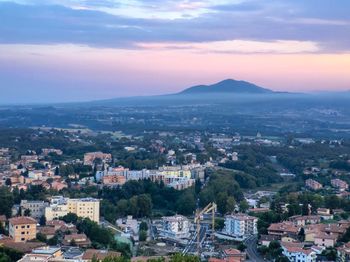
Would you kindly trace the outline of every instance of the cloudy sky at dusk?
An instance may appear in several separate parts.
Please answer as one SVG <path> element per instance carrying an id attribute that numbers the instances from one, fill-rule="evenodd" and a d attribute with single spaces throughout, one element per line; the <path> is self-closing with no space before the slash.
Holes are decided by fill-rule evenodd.
<path id="1" fill-rule="evenodd" d="M 246 80 L 271 89 L 284 91 L 350 90 L 350 0 L 196 0 L 48 0 L 0 0 L 0 103 L 15 103 L 77 101 L 126 96 L 162 94 L 176 92 L 192 85 L 212 83 L 227 78 Z"/>

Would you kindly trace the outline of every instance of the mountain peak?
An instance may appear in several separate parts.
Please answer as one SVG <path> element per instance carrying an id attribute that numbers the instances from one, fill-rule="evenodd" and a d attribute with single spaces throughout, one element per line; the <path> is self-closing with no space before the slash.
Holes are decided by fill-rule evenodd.
<path id="1" fill-rule="evenodd" d="M 194 86 L 184 90 L 178 94 L 195 94 L 216 93 L 226 93 L 249 94 L 258 94 L 273 93 L 273 91 L 256 85 L 246 81 L 230 79 L 227 79 L 211 85 L 202 85 Z"/>

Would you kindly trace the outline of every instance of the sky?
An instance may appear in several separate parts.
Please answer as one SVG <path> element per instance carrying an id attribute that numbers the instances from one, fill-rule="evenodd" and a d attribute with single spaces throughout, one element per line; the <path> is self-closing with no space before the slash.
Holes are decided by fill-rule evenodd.
<path id="1" fill-rule="evenodd" d="M 39 103 L 83 101 L 129 96 L 142 96 L 173 93 L 194 85 L 214 83 L 229 78 L 248 81 L 272 90 L 301 92 L 350 90 L 350 0 L 190 0 L 4 0 L 0 0 L 0 103 Z"/>

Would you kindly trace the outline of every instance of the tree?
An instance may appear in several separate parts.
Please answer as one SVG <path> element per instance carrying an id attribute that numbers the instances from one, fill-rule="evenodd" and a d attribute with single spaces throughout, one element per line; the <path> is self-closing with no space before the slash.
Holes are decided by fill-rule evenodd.
<path id="1" fill-rule="evenodd" d="M 200 261 L 199 257 L 190 255 L 183 255 L 178 253 L 174 255 L 170 258 L 170 262 L 200 262 Z"/>
<path id="2" fill-rule="evenodd" d="M 223 229 L 225 225 L 225 220 L 221 218 L 215 218 L 215 230 L 218 230 L 219 231 Z"/>
<path id="3" fill-rule="evenodd" d="M 305 232 L 304 228 L 301 228 L 298 234 L 298 237 L 301 242 L 304 242 L 305 238 Z"/>
<path id="4" fill-rule="evenodd" d="M 11 262 L 11 261 L 10 257 L 6 254 L 4 253 L 0 253 L 0 262 Z"/>
<path id="5" fill-rule="evenodd" d="M 144 242 L 142 241 L 146 241 L 147 237 L 147 231 L 143 230 L 140 230 L 139 233 L 139 241 Z"/>
<path id="6" fill-rule="evenodd" d="M 152 212 L 152 201 L 150 196 L 146 194 L 142 194 L 137 197 L 137 202 L 139 213 L 139 217 L 150 217 Z"/>
<path id="7" fill-rule="evenodd" d="M 5 185 L 9 187 L 12 185 L 12 182 L 10 178 L 7 178 L 5 182 Z"/>
<path id="8" fill-rule="evenodd" d="M 231 213 L 235 210 L 236 202 L 234 198 L 234 197 L 231 196 L 227 198 L 226 205 L 226 211 L 227 213 Z"/>
<path id="9" fill-rule="evenodd" d="M 194 195 L 192 191 L 186 190 L 188 191 L 184 192 L 176 202 L 176 208 L 177 212 L 183 215 L 190 215 L 194 213 L 196 203 Z"/>
<path id="10" fill-rule="evenodd" d="M 128 260 L 124 257 L 110 256 L 105 258 L 101 261 L 104 262 L 128 262 Z M 92 260 L 92 262 L 100 262 L 97 259 L 96 260 Z"/>
<path id="11" fill-rule="evenodd" d="M 39 222 L 40 226 L 45 226 L 46 224 L 46 218 L 43 214 L 40 218 Z"/>
<path id="12" fill-rule="evenodd" d="M 239 251 L 244 252 L 246 250 L 247 246 L 242 242 L 241 241 L 237 248 Z"/>
<path id="13" fill-rule="evenodd" d="M 140 231 L 141 230 L 147 231 L 148 229 L 148 224 L 144 221 L 143 220 L 140 224 L 139 229 L 140 227 Z"/>
<path id="14" fill-rule="evenodd" d="M 31 211 L 29 209 L 25 209 L 24 212 L 24 216 L 30 216 L 31 215 Z"/>
<path id="15" fill-rule="evenodd" d="M 303 202 L 302 211 L 302 215 L 309 215 L 310 213 L 309 204 L 305 202 L 304 204 Z"/>
<path id="16" fill-rule="evenodd" d="M 74 246 L 73 247 L 77 245 L 75 240 L 73 238 L 70 243 L 70 246 Z"/>
<path id="17" fill-rule="evenodd" d="M 55 169 L 55 176 L 59 176 L 60 175 L 60 171 L 58 165 Z"/>
<path id="18" fill-rule="evenodd" d="M 243 213 L 247 211 L 249 209 L 249 205 L 247 201 L 246 200 L 242 200 L 239 204 L 239 208 L 240 212 L 244 212 Z"/>
<path id="19" fill-rule="evenodd" d="M 0 209 L 0 215 L 5 215 L 8 217 L 10 217 L 12 212 L 12 207 L 14 203 L 14 199 L 13 196 L 8 187 L 3 187 L 0 187 L 0 204 L 1 202 Z"/>
<path id="20" fill-rule="evenodd" d="M 55 234 L 54 237 L 51 238 L 47 240 L 47 244 L 51 246 L 55 246 L 57 245 L 59 241 L 58 236 L 59 235 Z"/>
<path id="21" fill-rule="evenodd" d="M 46 243 L 47 241 L 47 240 L 46 236 L 39 232 L 39 233 L 36 234 L 36 239 L 40 241 L 41 242 L 42 242 Z"/>
<path id="22" fill-rule="evenodd" d="M 74 213 L 70 213 L 72 212 L 69 213 L 63 217 L 62 218 L 63 221 L 67 223 L 71 223 L 76 224 L 77 220 L 78 220 L 78 216 Z"/>

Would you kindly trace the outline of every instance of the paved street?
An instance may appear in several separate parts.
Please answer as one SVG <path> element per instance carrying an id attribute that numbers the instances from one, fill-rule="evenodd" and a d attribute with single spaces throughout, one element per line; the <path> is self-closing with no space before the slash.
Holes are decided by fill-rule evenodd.
<path id="1" fill-rule="evenodd" d="M 257 248 L 257 239 L 256 235 L 245 240 L 244 243 L 247 247 L 246 252 L 249 258 L 249 261 L 260 262 L 265 262 L 266 260 L 258 253 Z"/>

